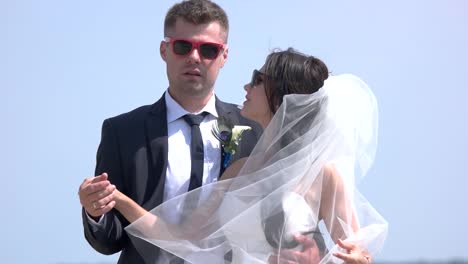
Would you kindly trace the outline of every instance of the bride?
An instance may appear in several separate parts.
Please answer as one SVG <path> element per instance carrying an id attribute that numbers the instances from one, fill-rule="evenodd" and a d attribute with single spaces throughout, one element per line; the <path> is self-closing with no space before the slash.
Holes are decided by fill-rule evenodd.
<path id="1" fill-rule="evenodd" d="M 192 263 L 343 263 L 372 263 L 371 256 L 379 251 L 386 237 L 387 223 L 357 190 L 356 185 L 370 167 L 376 150 L 377 130 L 377 106 L 373 94 L 361 80 L 352 75 L 329 76 L 327 66 L 317 58 L 302 54 L 290 48 L 285 51 L 277 51 L 270 54 L 262 68 L 254 71 L 251 82 L 244 87 L 247 93 L 241 115 L 260 123 L 264 129 L 262 137 L 249 157 L 235 162 L 227 168 L 220 180 L 165 202 L 148 213 L 122 193 L 116 191 L 116 207 L 131 223 L 126 229 L 143 257 L 153 249 L 140 245 L 142 240 L 150 243 Z"/>

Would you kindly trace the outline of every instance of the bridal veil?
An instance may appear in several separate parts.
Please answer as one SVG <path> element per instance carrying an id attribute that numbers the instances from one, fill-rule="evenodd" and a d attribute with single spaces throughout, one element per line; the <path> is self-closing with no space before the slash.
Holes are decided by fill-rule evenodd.
<path id="1" fill-rule="evenodd" d="M 143 257 L 149 255 L 149 251 L 156 249 L 140 245 L 141 241 L 145 241 L 192 263 L 229 263 L 233 262 L 264 263 L 266 255 L 281 254 L 281 249 L 298 247 L 292 236 L 296 234 L 307 234 L 314 238 L 322 253 L 321 263 L 342 263 L 331 254 L 341 249 L 335 243 L 336 239 L 352 242 L 367 250 L 374 256 L 380 249 L 386 237 L 388 225 L 384 218 L 379 214 L 357 189 L 357 184 L 365 175 L 373 163 L 377 145 L 378 111 L 375 97 L 365 83 L 356 76 L 347 74 L 329 77 L 322 88 L 314 94 L 293 94 L 285 96 L 282 104 L 267 127 L 258 143 L 237 176 L 231 179 L 218 181 L 167 201 L 125 228 Z M 242 259 L 235 255 L 242 254 Z"/>

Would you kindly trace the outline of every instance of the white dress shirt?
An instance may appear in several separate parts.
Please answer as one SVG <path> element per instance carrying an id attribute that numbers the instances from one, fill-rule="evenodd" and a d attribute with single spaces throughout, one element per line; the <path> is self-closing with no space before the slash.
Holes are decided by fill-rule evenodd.
<path id="1" fill-rule="evenodd" d="M 191 113 L 187 111 L 171 97 L 167 89 L 165 93 L 165 98 L 167 113 L 168 137 L 168 164 L 166 174 L 164 190 L 163 201 L 166 201 L 176 196 L 187 192 L 189 187 L 191 168 L 190 148 L 191 134 L 191 127 L 186 123 L 182 117 L 186 114 L 198 114 L 202 112 L 208 112 L 204 119 L 200 125 L 200 129 L 204 146 L 204 153 L 203 184 L 211 183 L 217 181 L 219 175 L 221 163 L 220 142 L 213 136 L 211 130 L 213 125 L 218 117 L 215 105 L 215 96 L 213 95 L 205 107 L 199 113 Z M 170 255 L 162 251 L 157 264 L 168 264 Z M 88 221 L 92 227 L 96 228 L 103 224 L 104 214 L 97 223 L 88 215 Z M 171 215 L 172 221 L 178 221 L 179 217 L 174 210 L 165 213 Z M 200 199 L 202 202 L 208 194 L 202 193 Z"/>
<path id="2" fill-rule="evenodd" d="M 186 123 L 182 117 L 186 114 L 198 114 L 202 112 L 208 112 L 204 119 L 200 125 L 200 129 L 203 141 L 204 151 L 203 184 L 211 183 L 217 181 L 219 175 L 221 163 L 220 143 L 212 134 L 211 130 L 218 116 L 215 106 L 215 96 L 212 96 L 207 105 L 199 113 L 189 113 L 181 106 L 166 92 L 165 97 L 167 109 L 168 135 L 168 165 L 166 175 L 163 200 L 166 201 L 176 196 L 187 192 L 189 187 L 191 168 L 190 148 L 191 136 L 191 127 Z M 179 219 L 175 214 L 173 220 L 177 221 Z M 203 201 L 203 193 L 201 199 Z"/>

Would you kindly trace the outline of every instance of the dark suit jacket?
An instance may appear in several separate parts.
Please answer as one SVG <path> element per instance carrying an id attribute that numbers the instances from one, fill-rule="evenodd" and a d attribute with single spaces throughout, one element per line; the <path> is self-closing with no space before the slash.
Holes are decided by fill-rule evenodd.
<path id="1" fill-rule="evenodd" d="M 151 210 L 162 202 L 166 174 L 168 149 L 167 122 L 164 96 L 153 105 L 143 106 L 127 113 L 103 121 L 101 140 L 97 153 L 95 176 L 107 171 L 111 183 L 147 210 Z M 114 209 L 106 215 L 103 227 L 97 229 L 90 225 L 83 209 L 82 214 L 85 238 L 94 249 L 103 254 L 112 254 L 122 251 L 118 263 L 145 263 L 135 247 L 135 243 L 140 247 L 155 247 L 133 237 L 131 241 L 123 228 L 129 224 L 121 214 Z M 225 103 L 216 98 L 216 108 L 219 116 L 225 116 L 236 124 L 252 126 L 252 130 L 245 132 L 236 155 L 233 159 L 248 156 L 262 133 L 259 125 L 240 116 L 240 112 L 236 105 Z M 153 251 L 155 260 L 159 251 L 156 247 Z"/>

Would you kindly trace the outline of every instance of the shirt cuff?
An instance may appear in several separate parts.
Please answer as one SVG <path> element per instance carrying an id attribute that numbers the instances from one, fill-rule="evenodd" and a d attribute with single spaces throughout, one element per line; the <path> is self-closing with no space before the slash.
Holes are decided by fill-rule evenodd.
<path id="1" fill-rule="evenodd" d="M 104 224 L 104 218 L 106 214 L 101 215 L 98 221 L 97 222 L 85 211 L 86 216 L 90 225 L 94 230 L 99 228 L 103 226 Z"/>

